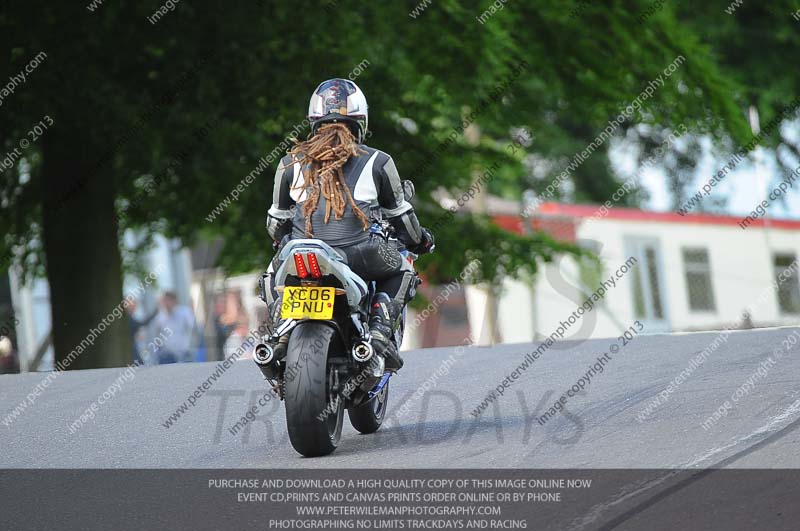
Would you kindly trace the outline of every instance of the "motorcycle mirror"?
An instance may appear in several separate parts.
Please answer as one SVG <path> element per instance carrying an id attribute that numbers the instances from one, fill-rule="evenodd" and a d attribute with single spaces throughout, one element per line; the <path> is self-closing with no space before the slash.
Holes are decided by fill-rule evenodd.
<path id="1" fill-rule="evenodd" d="M 408 201 L 414 196 L 415 192 L 415 187 L 412 181 L 408 180 L 403 180 L 402 183 L 405 199 Z"/>

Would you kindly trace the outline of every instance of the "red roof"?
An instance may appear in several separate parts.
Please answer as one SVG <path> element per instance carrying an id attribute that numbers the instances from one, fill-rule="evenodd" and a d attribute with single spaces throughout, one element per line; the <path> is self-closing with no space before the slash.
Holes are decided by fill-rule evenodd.
<path id="1" fill-rule="evenodd" d="M 540 205 L 533 217 L 551 217 L 588 218 L 597 215 L 599 219 L 606 219 L 671 223 L 703 224 L 720 225 L 737 225 L 745 216 L 738 217 L 727 215 L 699 214 L 688 214 L 683 216 L 675 212 L 655 212 L 623 207 L 616 207 L 609 208 L 606 216 L 601 216 L 598 205 L 585 205 L 554 203 L 548 202 Z M 777 229 L 800 230 L 800 220 L 766 218 L 769 228 Z M 765 218 L 759 218 L 751 223 L 748 227 L 765 227 Z M 510 220 L 502 222 L 498 219 L 498 223 L 506 228 Z M 512 218 L 515 216 L 498 216 L 496 218 Z"/>
<path id="2" fill-rule="evenodd" d="M 730 225 L 737 226 L 745 216 L 738 217 L 727 215 L 701 214 L 689 214 L 682 216 L 675 212 L 656 212 L 624 207 L 610 207 L 606 215 L 602 217 L 598 205 L 574 204 L 568 204 L 548 202 L 541 204 L 532 219 L 533 226 L 538 229 L 547 229 L 541 224 L 546 222 L 547 218 L 570 218 L 576 223 L 597 215 L 599 220 L 608 219 L 634 221 L 715 225 Z M 760 218 L 750 223 L 749 227 L 764 227 L 767 221 L 770 229 L 800 230 L 800 220 L 768 218 Z M 505 229 L 517 233 L 523 233 L 523 220 L 519 215 L 498 214 L 491 216 L 496 224 Z"/>

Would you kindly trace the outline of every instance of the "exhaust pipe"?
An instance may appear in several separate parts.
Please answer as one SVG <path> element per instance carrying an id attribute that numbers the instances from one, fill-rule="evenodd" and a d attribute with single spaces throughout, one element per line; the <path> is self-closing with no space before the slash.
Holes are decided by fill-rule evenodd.
<path id="1" fill-rule="evenodd" d="M 254 360 L 258 365 L 262 366 L 266 366 L 270 364 L 274 359 L 274 353 L 272 347 L 267 344 L 261 343 L 255 347 L 254 354 Z"/>
<path id="2" fill-rule="evenodd" d="M 361 341 L 357 343 L 353 348 L 352 355 L 355 361 L 360 362 L 366 362 L 370 360 L 373 356 L 374 352 L 372 345 L 368 342 Z"/>

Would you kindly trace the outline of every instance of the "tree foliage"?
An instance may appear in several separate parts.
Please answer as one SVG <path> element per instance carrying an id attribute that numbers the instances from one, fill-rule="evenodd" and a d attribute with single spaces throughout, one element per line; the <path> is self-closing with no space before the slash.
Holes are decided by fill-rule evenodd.
<path id="1" fill-rule="evenodd" d="M 205 218 L 303 120 L 309 93 L 324 78 L 353 76 L 369 98 L 371 145 L 392 154 L 402 175 L 414 177 L 423 224 L 444 212 L 431 195 L 443 188 L 457 194 L 469 187 L 475 174 L 497 162 L 502 169 L 489 186 L 492 193 L 519 200 L 526 188 L 540 191 L 679 54 L 687 60 L 615 135 L 623 135 L 636 124 L 650 124 L 655 131 L 679 123 L 722 144 L 742 142 L 748 137 L 742 102 L 753 101 L 770 109 L 795 87 L 784 75 L 774 91 L 759 90 L 786 54 L 768 68 L 759 62 L 763 49 L 753 51 L 736 39 L 745 22 L 702 6 L 692 6 L 693 20 L 669 4 L 642 23 L 638 19 L 652 4 L 646 1 L 574 2 L 509 2 L 482 24 L 478 18 L 488 7 L 480 2 L 437 1 L 413 18 L 414 1 L 370 3 L 342 0 L 321 3 L 302 0 L 291 2 L 230 3 L 211 5 L 183 2 L 153 25 L 147 19 L 162 2 L 106 2 L 91 11 L 79 2 L 34 2 L 6 4 L 0 14 L 0 80 L 18 73 L 41 50 L 48 57 L 2 105 L 0 141 L 7 152 L 46 114 L 56 122 L 25 154 L 26 167 L 6 169 L 0 179 L 4 249 L 17 245 L 46 263 L 41 242 L 61 238 L 85 216 L 119 234 L 128 229 L 179 237 L 188 245 L 198 238 L 225 238 L 222 263 L 231 270 L 262 268 L 272 252 L 264 228 L 275 162 L 211 223 Z M 538 261 L 571 249 L 543 235 L 511 236 L 478 215 L 458 215 L 437 235 L 440 252 L 419 262 L 436 281 L 455 277 L 470 256 L 482 259 L 484 279 L 534 274 Z M 581 201 L 603 202 L 619 185 L 607 158 L 608 142 L 575 171 L 566 197 Z M 76 271 L 102 255 L 114 263 L 118 244 L 99 238 L 97 246 L 70 259 Z M 798 34 L 787 35 L 784 24 L 778 37 L 759 36 L 765 45 L 788 51 Z M 523 154 L 513 154 L 506 148 L 520 128 L 529 132 L 530 140 Z M 75 161 L 67 187 L 53 195 L 66 164 L 48 166 L 48 160 Z M 476 143 L 457 129 L 477 109 L 473 125 L 481 132 Z M 55 205 L 60 205 L 58 222 L 42 218 Z M 717 18 L 723 23 L 709 41 L 705 33 Z M 51 291 L 67 280 L 50 271 Z M 78 277 L 85 290 L 98 289 L 88 277 Z M 763 32 L 772 19 L 764 12 L 758 26 Z M 96 196 L 97 210 L 84 198 Z"/>
<path id="2" fill-rule="evenodd" d="M 714 0 L 699 6 L 678 2 L 665 2 L 657 18 L 676 21 L 695 37 L 709 53 L 726 82 L 728 99 L 744 120 L 751 106 L 757 111 L 762 129 L 796 98 L 800 89 L 800 73 L 786 62 L 800 50 L 800 15 L 796 2 L 781 0 L 769 2 L 743 2 L 730 13 L 733 3 L 728 0 Z M 695 190 L 696 165 L 702 154 L 702 131 L 694 131 L 663 160 L 666 169 L 674 207 L 681 205 Z M 759 145 L 771 151 L 784 175 L 791 171 L 800 157 L 800 138 L 797 134 L 797 110 L 784 120 L 784 125 L 768 132 Z M 711 153 L 724 161 L 754 137 L 748 125 L 739 135 L 729 134 L 728 128 L 722 129 L 714 137 Z M 662 124 L 648 130 L 632 130 L 632 136 L 641 144 L 640 158 L 647 158 L 658 145 L 667 127 Z M 724 209 L 725 197 L 717 197 L 703 203 L 702 208 Z"/>

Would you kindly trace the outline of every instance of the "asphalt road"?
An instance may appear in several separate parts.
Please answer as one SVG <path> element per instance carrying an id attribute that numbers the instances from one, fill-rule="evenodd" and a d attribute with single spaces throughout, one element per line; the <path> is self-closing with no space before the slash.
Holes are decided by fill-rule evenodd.
<path id="1" fill-rule="evenodd" d="M 215 371 L 215 363 L 173 365 L 138 369 L 128 381 L 118 379 L 123 370 L 87 370 L 61 374 L 8 426 L 2 421 L 44 377 L 44 373 L 0 376 L 0 468 L 486 468 L 704 468 L 722 466 L 737 468 L 800 468 L 800 342 L 786 349 L 782 344 L 793 332 L 800 339 L 800 327 L 734 332 L 699 366 L 693 369 L 689 361 L 716 339 L 717 333 L 639 336 L 618 351 L 580 395 L 568 399 L 566 410 L 542 425 L 535 420 L 588 370 L 589 366 L 615 342 L 614 338 L 565 343 L 566 348 L 547 351 L 477 420 L 470 414 L 493 388 L 520 363 L 533 346 L 523 344 L 488 347 L 426 349 L 406 353 L 406 366 L 391 382 L 389 416 L 403 409 L 408 412 L 388 422 L 376 435 L 360 435 L 346 423 L 339 449 L 328 458 L 302 459 L 288 444 L 283 405 L 273 399 L 258 412 L 257 419 L 234 436 L 228 430 L 266 390 L 259 373 L 250 360 L 239 360 L 167 429 L 164 421 Z M 75 429 L 69 426 L 116 381 L 117 394 L 97 407 L 94 419 Z M 644 421 L 636 416 L 687 368 L 691 372 Z M 701 424 L 736 393 L 741 393 L 726 416 L 705 429 Z M 452 354 L 454 359 L 427 391 L 414 397 L 415 392 Z M 412 395 L 404 409 L 400 402 Z"/>

